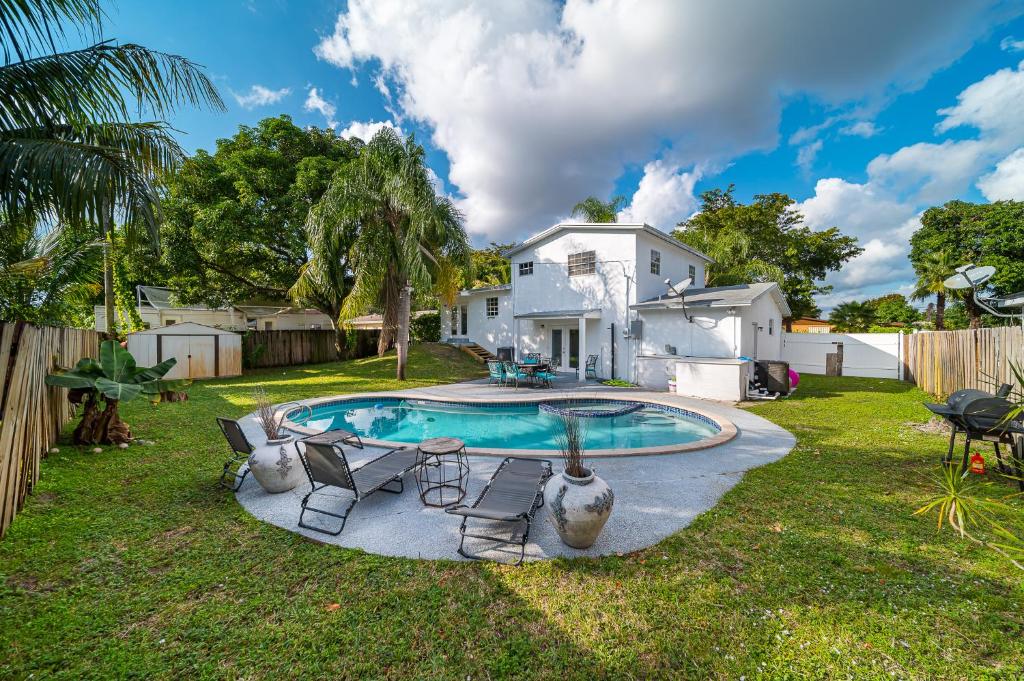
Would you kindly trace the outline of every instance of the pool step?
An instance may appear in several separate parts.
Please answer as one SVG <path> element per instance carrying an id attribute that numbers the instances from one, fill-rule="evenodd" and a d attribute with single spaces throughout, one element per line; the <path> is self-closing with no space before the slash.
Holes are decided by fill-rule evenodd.
<path id="1" fill-rule="evenodd" d="M 459 349 L 468 354 L 480 363 L 484 363 L 489 360 L 496 359 L 495 355 L 486 349 L 474 343 L 460 343 L 456 345 Z"/>

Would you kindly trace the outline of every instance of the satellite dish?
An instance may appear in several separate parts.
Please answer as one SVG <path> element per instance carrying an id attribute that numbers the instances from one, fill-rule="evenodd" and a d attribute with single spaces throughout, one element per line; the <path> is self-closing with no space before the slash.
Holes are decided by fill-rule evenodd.
<path id="1" fill-rule="evenodd" d="M 961 267 L 957 268 L 956 273 L 944 281 L 945 288 L 956 290 L 961 290 L 979 287 L 989 280 L 994 274 L 996 270 L 991 266 L 982 266 L 966 265 Z"/>
<path id="2" fill-rule="evenodd" d="M 693 278 L 687 278 L 674 285 L 671 284 L 671 279 L 666 279 L 664 282 L 671 292 L 681 296 L 686 289 L 693 284 Z"/>

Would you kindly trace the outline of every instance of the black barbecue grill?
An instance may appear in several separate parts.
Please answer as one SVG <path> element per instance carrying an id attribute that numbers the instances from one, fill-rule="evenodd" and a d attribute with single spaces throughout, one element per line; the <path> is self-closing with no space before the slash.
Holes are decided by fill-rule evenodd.
<path id="1" fill-rule="evenodd" d="M 1024 480 L 1019 480 L 1022 476 L 1021 463 L 1024 458 L 1024 425 L 1019 416 L 1015 419 L 1007 418 L 1016 407 L 1007 399 L 1011 390 L 1010 384 L 1004 384 L 996 394 L 974 389 L 959 390 L 951 394 L 945 404 L 924 403 L 926 408 L 945 419 L 952 427 L 948 451 L 943 461 L 948 465 L 952 460 L 957 435 L 963 433 L 966 437 L 963 453 L 963 467 L 967 468 L 971 442 L 975 440 L 993 442 L 999 470 L 1008 474 L 1010 464 L 1020 486 L 1024 491 Z M 1001 443 L 1009 447 L 1009 464 L 1004 461 L 1000 447 Z"/>

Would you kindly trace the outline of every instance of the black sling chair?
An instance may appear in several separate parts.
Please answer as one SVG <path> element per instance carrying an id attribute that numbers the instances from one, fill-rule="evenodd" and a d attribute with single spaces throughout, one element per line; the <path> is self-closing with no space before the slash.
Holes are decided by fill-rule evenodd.
<path id="1" fill-rule="evenodd" d="M 335 536 L 341 533 L 351 510 L 358 501 L 378 491 L 400 494 L 404 489 L 403 476 L 417 465 L 417 452 L 415 448 L 400 448 L 389 451 L 355 469 L 350 467 L 343 449 L 329 432 L 300 440 L 296 445 L 311 485 L 311 489 L 302 500 L 298 526 Z M 341 512 L 330 511 L 308 505 L 312 495 L 328 487 L 335 487 L 351 491 L 354 495 Z M 306 523 L 303 515 L 308 511 L 340 519 L 341 526 L 334 531 Z M 346 444 L 361 449 L 361 442 L 346 439 Z M 388 485 L 398 482 L 398 489 L 388 489 Z"/>
<path id="2" fill-rule="evenodd" d="M 238 421 L 217 416 L 217 421 L 232 451 L 232 457 L 225 463 L 220 480 L 221 487 L 237 492 L 249 471 L 248 467 L 242 474 L 237 473 L 243 463 L 247 462 L 249 455 L 253 452 L 253 447 L 242 430 Z"/>

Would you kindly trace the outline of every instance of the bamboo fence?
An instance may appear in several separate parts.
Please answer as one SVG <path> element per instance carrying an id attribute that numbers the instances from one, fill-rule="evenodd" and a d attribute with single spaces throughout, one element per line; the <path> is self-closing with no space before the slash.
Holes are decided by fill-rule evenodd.
<path id="1" fill-rule="evenodd" d="M 92 330 L 51 327 L 38 327 L 22 323 L 0 323 L 0 438 L 0 538 L 4 535 L 17 512 L 22 508 L 26 496 L 39 480 L 41 460 L 59 436 L 62 428 L 73 416 L 72 406 L 67 399 L 67 390 L 45 385 L 45 376 L 58 367 L 73 367 L 81 357 L 97 357 L 100 334 Z"/>
<path id="2" fill-rule="evenodd" d="M 338 360 L 335 345 L 335 332 L 330 330 L 266 330 L 247 332 L 243 337 L 242 355 L 244 367 L 248 369 L 299 365 L 330 362 Z M 346 348 L 345 359 L 355 359 L 369 356 L 376 353 L 379 331 L 358 330 L 348 333 L 350 346 Z"/>
<path id="3" fill-rule="evenodd" d="M 922 332 L 904 336 L 905 378 L 931 394 L 942 397 L 956 390 L 970 388 L 993 391 L 1002 383 L 1015 384 L 1011 363 L 1024 369 L 1024 331 L 1019 327 L 999 327 L 973 330 Z"/>

